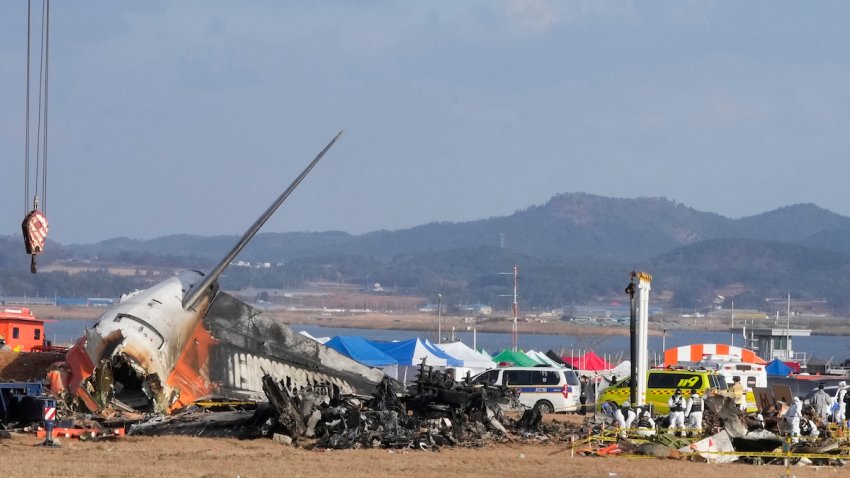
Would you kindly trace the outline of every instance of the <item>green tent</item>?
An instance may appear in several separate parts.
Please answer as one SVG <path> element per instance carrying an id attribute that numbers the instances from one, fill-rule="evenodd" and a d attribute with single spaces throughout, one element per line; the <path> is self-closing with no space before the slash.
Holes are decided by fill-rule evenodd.
<path id="1" fill-rule="evenodd" d="M 516 352 L 505 348 L 501 353 L 493 357 L 493 361 L 497 363 L 505 362 L 512 363 L 516 366 L 531 367 L 538 365 L 538 362 L 521 352 Z"/>

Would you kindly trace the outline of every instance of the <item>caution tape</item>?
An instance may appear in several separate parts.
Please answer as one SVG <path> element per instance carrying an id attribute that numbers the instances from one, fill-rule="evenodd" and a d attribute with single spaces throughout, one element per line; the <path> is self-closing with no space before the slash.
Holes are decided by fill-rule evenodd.
<path id="1" fill-rule="evenodd" d="M 752 452 L 734 451 L 730 452 L 716 451 L 706 451 L 704 452 L 684 452 L 681 454 L 687 456 L 708 455 L 731 456 L 761 457 L 778 458 L 814 458 L 837 459 L 850 459 L 850 455 L 835 454 L 817 453 L 776 452 Z"/>
<path id="2" fill-rule="evenodd" d="M 231 406 L 235 407 L 244 406 L 255 406 L 257 402 L 249 401 L 196 401 L 191 404 L 202 407 L 222 407 Z"/>

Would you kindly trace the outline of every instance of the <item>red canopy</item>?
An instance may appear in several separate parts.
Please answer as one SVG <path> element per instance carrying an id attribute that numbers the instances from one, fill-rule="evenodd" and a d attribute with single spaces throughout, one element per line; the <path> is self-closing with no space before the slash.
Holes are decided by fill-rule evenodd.
<path id="1" fill-rule="evenodd" d="M 611 369 L 612 366 L 592 351 L 588 351 L 585 355 L 577 357 L 561 356 L 562 360 L 570 365 L 574 368 L 580 370 L 587 370 L 594 371 Z"/>

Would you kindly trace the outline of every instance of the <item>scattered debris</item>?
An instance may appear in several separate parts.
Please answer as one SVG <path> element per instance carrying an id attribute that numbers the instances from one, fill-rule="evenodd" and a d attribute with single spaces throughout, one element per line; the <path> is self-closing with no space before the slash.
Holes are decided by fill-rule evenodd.
<path id="1" fill-rule="evenodd" d="M 412 394 L 403 393 L 396 381 L 386 378 L 379 384 L 373 396 L 344 395 L 331 383 L 318 383 L 295 387 L 287 381 L 276 381 L 267 373 L 263 378 L 263 388 L 276 414 L 268 433 L 290 436 L 293 445 L 336 449 L 359 448 L 403 448 L 436 449 L 442 446 L 482 446 L 485 440 L 507 438 L 508 432 L 499 402 L 509 401 L 507 389 L 482 385 L 456 384 L 448 374 L 422 365 Z M 535 423 L 523 422 L 527 430 L 539 425 L 539 417 Z"/>
<path id="2" fill-rule="evenodd" d="M 581 424 L 546 419 L 539 409 L 520 406 L 515 390 L 486 384 L 456 383 L 450 374 L 421 364 L 416 381 L 408 388 L 386 377 L 371 388 L 371 394 L 363 394 L 364 387 L 350 387 L 326 374 L 279 374 L 263 373 L 258 381 L 267 403 L 229 397 L 205 397 L 170 413 L 153 407 L 142 413 L 128 395 L 117 389 L 128 376 L 112 363 L 111 374 L 92 378 L 98 384 L 89 396 L 102 406 L 97 413 L 88 413 L 69 407 L 59 407 L 61 417 L 50 436 L 91 440 L 115 439 L 123 436 L 125 428 L 130 435 L 182 435 L 247 439 L 268 438 L 282 445 L 311 449 L 343 449 L 378 448 L 435 451 L 443 447 L 478 447 L 497 442 L 565 443 L 572 454 L 601 457 L 638 455 L 668 459 L 685 459 L 715 463 L 741 462 L 763 464 L 844 466 L 849 459 L 846 430 L 838 424 L 826 422 L 807 408 L 801 412 L 807 426 L 798 428 L 803 436 L 791 436 L 787 417 L 788 405 L 778 401 L 760 414 L 743 414 L 730 398 L 715 394 L 706 398 L 702 430 L 668 430 L 666 417 L 657 417 L 655 424 L 638 431 L 638 423 L 626 430 L 617 428 L 613 407 L 602 407 L 602 411 L 585 418 Z M 32 424 L 45 394 L 43 383 L 5 383 L 4 412 L 10 412 L 27 393 L 31 396 L 28 418 Z M 31 425 L 22 429 L 46 437 L 46 430 Z M 521 411 L 513 417 L 506 416 L 505 411 Z M 65 405 L 75 400 L 69 395 Z"/>

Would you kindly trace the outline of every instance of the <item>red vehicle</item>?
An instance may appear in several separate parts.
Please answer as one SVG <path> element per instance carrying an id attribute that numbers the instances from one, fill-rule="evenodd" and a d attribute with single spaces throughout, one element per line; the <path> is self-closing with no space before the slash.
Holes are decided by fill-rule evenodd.
<path id="1" fill-rule="evenodd" d="M 4 308 L 0 310 L 0 347 L 2 347 L 2 342 L 12 350 L 20 352 L 28 352 L 36 347 L 40 347 L 44 345 L 44 321 L 36 318 L 32 314 L 28 308 Z"/>

